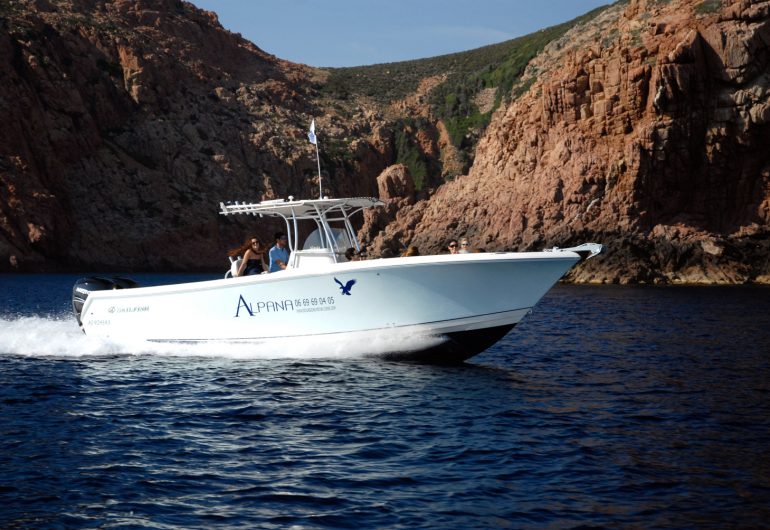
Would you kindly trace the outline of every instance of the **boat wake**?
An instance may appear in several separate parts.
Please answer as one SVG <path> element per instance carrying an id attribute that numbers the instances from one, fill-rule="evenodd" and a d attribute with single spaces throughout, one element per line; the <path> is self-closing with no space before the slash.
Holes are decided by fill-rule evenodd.
<path id="1" fill-rule="evenodd" d="M 186 343 L 135 341 L 117 341 L 86 336 L 79 328 L 72 316 L 68 314 L 60 317 L 0 317 L 0 354 L 36 357 L 75 357 L 126 355 L 148 355 L 186 357 L 217 357 L 241 359 L 325 359 L 377 357 L 397 351 L 405 351 L 432 348 L 445 342 L 445 337 L 415 335 L 403 336 L 388 331 L 376 334 L 364 341 L 359 338 L 337 335 L 326 337 L 290 338 L 262 343 L 230 342 L 226 343 Z"/>

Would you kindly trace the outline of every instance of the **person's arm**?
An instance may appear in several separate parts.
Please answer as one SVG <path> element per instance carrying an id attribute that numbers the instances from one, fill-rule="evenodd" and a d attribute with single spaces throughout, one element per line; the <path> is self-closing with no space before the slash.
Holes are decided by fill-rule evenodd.
<path id="1" fill-rule="evenodd" d="M 287 268 L 287 263 L 282 260 L 278 259 L 277 258 L 276 262 L 281 269 L 284 270 Z M 286 254 L 288 258 L 289 253 L 288 249 L 286 253 Z"/>
<path id="2" fill-rule="evenodd" d="M 244 255 L 236 276 L 240 277 L 245 269 L 247 265 L 248 259 L 252 251 L 249 248 Z"/>

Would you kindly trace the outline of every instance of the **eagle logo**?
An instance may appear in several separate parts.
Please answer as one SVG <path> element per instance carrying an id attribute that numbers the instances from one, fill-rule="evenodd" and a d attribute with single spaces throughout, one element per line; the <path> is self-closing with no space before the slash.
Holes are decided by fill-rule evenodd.
<path id="1" fill-rule="evenodd" d="M 350 296 L 351 294 L 350 289 L 351 291 L 352 286 L 356 284 L 356 280 L 354 279 L 350 280 L 345 284 L 343 286 L 343 283 L 335 277 L 334 280 L 339 286 L 341 290 L 342 295 L 346 295 Z"/>

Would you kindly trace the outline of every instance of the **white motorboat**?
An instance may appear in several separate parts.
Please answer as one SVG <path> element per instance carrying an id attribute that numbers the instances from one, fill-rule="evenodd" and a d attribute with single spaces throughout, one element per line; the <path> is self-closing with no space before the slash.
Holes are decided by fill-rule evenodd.
<path id="1" fill-rule="evenodd" d="M 370 341 L 383 336 L 394 338 L 392 350 L 381 352 L 391 357 L 427 360 L 434 362 L 460 362 L 487 349 L 512 329 L 575 263 L 600 253 L 601 245 L 590 243 L 578 247 L 537 252 L 500 252 L 421 256 L 348 261 L 344 253 L 350 248 L 360 249 L 350 217 L 364 209 L 384 205 L 373 198 L 297 200 L 290 199 L 252 203 L 220 204 L 222 215 L 251 215 L 284 219 L 291 253 L 286 270 L 274 273 L 163 286 L 139 287 L 128 279 L 83 278 L 73 287 L 73 307 L 84 333 L 113 340 L 223 343 L 274 343 L 279 350 L 293 338 L 317 338 L 319 346 L 333 344 L 336 339 Z"/>

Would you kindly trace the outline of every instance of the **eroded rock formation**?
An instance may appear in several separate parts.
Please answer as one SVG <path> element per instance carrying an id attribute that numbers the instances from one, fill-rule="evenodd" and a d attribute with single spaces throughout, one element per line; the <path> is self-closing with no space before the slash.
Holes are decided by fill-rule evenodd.
<path id="1" fill-rule="evenodd" d="M 114 269 L 189 270 L 222 267 L 224 249 L 254 230 L 253 223 L 223 219 L 216 214 L 219 201 L 314 195 L 317 184 L 314 153 L 305 136 L 312 115 L 342 136 L 350 133 L 313 106 L 307 91 L 323 73 L 275 58 L 220 26 L 215 14 L 203 11 L 186 2 L 166 0 L 80 0 L 64 1 L 26 0 L 0 6 L 0 116 L 4 125 L 0 132 L 0 270 Z M 361 180 L 330 179 L 326 193 L 364 195 L 376 193 L 375 177 L 384 166 L 368 159 L 369 146 L 354 147 L 358 160 L 373 164 L 370 175 L 354 161 L 349 168 L 364 173 Z M 266 236 L 274 227 L 261 227 Z"/>
<path id="2" fill-rule="evenodd" d="M 408 242 L 428 251 L 437 250 L 448 235 L 469 237 L 475 244 L 488 250 L 566 245 L 589 239 L 606 243 L 608 253 L 574 272 L 576 280 L 604 282 L 643 282 L 734 283 L 769 280 L 770 162 L 768 116 L 768 70 L 770 35 L 769 2 L 738 1 L 720 7 L 718 3 L 695 1 L 662 2 L 633 0 L 625 6 L 615 6 L 586 27 L 577 28 L 552 45 L 530 67 L 528 75 L 537 76 L 527 94 L 497 112 L 478 146 L 470 173 L 444 185 L 430 199 L 400 211 L 399 216 L 379 237 L 389 241 L 394 233 L 407 231 Z"/>

